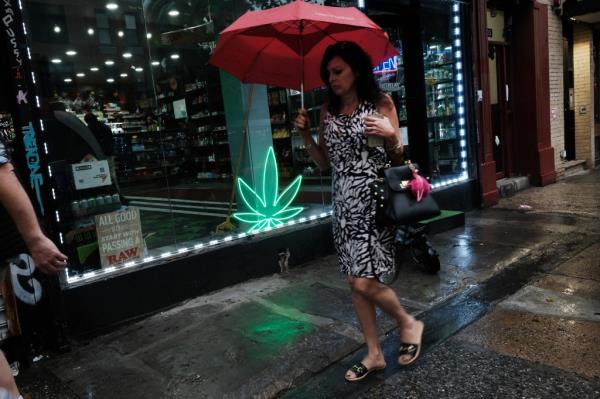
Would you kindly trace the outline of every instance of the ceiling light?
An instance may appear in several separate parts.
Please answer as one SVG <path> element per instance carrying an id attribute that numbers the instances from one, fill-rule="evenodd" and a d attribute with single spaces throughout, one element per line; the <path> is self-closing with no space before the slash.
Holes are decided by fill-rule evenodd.
<path id="1" fill-rule="evenodd" d="M 168 15 L 172 17 L 176 17 L 180 14 L 178 10 L 173 9 L 168 12 Z"/>
<path id="2" fill-rule="evenodd" d="M 123 54 L 123 58 L 131 58 L 132 56 L 132 54 L 128 52 L 124 53 Z"/>
<path id="3" fill-rule="evenodd" d="M 121 72 L 120 77 L 124 78 L 128 76 L 128 74 L 126 73 L 122 73 Z"/>
<path id="4" fill-rule="evenodd" d="M 95 72 L 99 70 L 99 68 L 97 67 L 90 67 L 90 71 Z"/>
<path id="5" fill-rule="evenodd" d="M 87 32 L 90 36 L 94 34 L 94 29 L 92 28 L 88 28 Z"/>
<path id="6" fill-rule="evenodd" d="M 72 79 L 70 78 L 66 78 L 65 77 L 64 82 L 68 83 L 72 82 Z"/>
<path id="7" fill-rule="evenodd" d="M 56 34 L 57 32 L 57 34 L 61 32 L 61 28 L 57 25 L 55 25 L 53 29 Z"/>
<path id="8" fill-rule="evenodd" d="M 63 61 L 59 58 L 53 58 L 55 59 L 51 59 L 51 62 L 55 64 L 58 64 L 62 62 Z"/>
<path id="9" fill-rule="evenodd" d="M 85 73 L 77 73 L 76 76 L 79 77 L 85 77 Z"/>
<path id="10" fill-rule="evenodd" d="M 117 7 L 119 7 L 117 3 L 111 2 L 106 4 L 106 8 L 109 10 L 115 10 L 119 8 Z"/>
<path id="11" fill-rule="evenodd" d="M 151 39 L 152 37 L 152 33 L 147 33 L 146 35 L 147 39 Z"/>
<path id="12" fill-rule="evenodd" d="M 68 56 L 73 56 L 77 54 L 77 52 L 73 50 L 69 50 L 64 53 Z"/>
<path id="13" fill-rule="evenodd" d="M 135 71 L 138 72 L 142 72 L 143 70 L 143 68 L 142 67 L 139 67 L 135 68 Z"/>
<path id="14" fill-rule="evenodd" d="M 160 65 L 160 62 L 158 61 L 153 61 L 152 60 L 151 65 L 156 66 Z"/>
<path id="15" fill-rule="evenodd" d="M 110 60 L 106 60 L 105 63 L 105 65 L 110 66 L 114 65 L 114 61 Z"/>
<path id="16" fill-rule="evenodd" d="M 111 83 L 115 82 L 114 81 L 114 79 L 113 78 L 110 78 L 106 79 L 106 82 Z"/>
<path id="17" fill-rule="evenodd" d="M 173 54 L 172 55 L 171 53 L 170 58 L 175 60 L 180 58 L 179 54 L 175 53 Z"/>
<path id="18" fill-rule="evenodd" d="M 119 37 L 123 37 L 124 36 L 124 32 L 122 31 L 118 31 L 118 33 L 117 33 Z"/>

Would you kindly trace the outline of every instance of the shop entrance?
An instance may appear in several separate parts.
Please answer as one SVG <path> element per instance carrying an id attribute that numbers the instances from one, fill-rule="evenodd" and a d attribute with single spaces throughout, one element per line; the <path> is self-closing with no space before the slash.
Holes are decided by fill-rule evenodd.
<path id="1" fill-rule="evenodd" d="M 563 73 L 564 95 L 564 146 L 565 152 L 563 156 L 565 160 L 574 160 L 576 155 L 575 152 L 575 122 L 574 99 L 574 80 L 573 57 L 573 29 L 571 23 L 563 23 Z"/>
<path id="2" fill-rule="evenodd" d="M 511 94 L 511 73 L 510 46 L 505 44 L 490 43 L 488 52 L 491 113 L 492 119 L 492 130 L 494 146 L 494 159 L 496 163 L 496 178 L 500 179 L 511 175 L 511 169 L 510 150 L 513 126 L 513 118 Z"/>

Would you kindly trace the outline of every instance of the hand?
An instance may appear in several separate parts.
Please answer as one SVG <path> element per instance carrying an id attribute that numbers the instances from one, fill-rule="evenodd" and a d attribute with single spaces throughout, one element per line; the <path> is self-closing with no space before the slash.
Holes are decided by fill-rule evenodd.
<path id="1" fill-rule="evenodd" d="M 42 234 L 41 236 L 27 243 L 29 250 L 37 268 L 38 268 L 43 272 L 47 274 L 54 274 L 64 269 L 67 263 L 68 257 L 60 252 L 54 243 Z"/>
<path id="2" fill-rule="evenodd" d="M 305 135 L 310 135 L 310 121 L 307 110 L 303 108 L 299 109 L 298 114 L 294 122 L 294 125 L 299 132 L 304 136 Z"/>
<path id="3" fill-rule="evenodd" d="M 371 115 L 367 115 L 363 118 L 365 129 L 365 135 L 371 135 L 381 137 L 390 145 L 394 145 L 399 142 L 398 129 L 393 126 L 387 116 L 383 116 L 379 117 Z"/>

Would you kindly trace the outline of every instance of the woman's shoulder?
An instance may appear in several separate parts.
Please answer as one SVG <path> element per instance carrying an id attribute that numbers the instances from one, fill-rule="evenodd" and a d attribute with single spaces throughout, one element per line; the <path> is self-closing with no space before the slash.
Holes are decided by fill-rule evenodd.
<path id="1" fill-rule="evenodd" d="M 391 110 L 395 107 L 394 104 L 393 100 L 389 94 L 381 92 L 379 97 L 376 101 L 374 105 L 380 110 Z"/>

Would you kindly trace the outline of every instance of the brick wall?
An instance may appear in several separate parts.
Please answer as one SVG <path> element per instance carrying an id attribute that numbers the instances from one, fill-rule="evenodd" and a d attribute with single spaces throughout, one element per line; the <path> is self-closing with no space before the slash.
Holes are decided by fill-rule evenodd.
<path id="1" fill-rule="evenodd" d="M 575 113 L 575 153 L 576 159 L 585 160 L 588 168 L 593 167 L 594 155 L 593 141 L 594 135 L 593 80 L 592 31 L 589 26 L 582 24 L 575 24 L 574 29 L 573 36 L 574 91 Z M 581 106 L 587 107 L 587 113 L 580 113 Z"/>
<path id="2" fill-rule="evenodd" d="M 549 8 L 548 17 L 548 35 L 549 57 L 549 75 L 550 111 L 551 144 L 554 149 L 554 160 L 557 176 L 561 176 L 564 172 L 564 168 L 560 159 L 560 153 L 564 148 L 564 93 L 563 70 L 563 46 L 562 23 L 560 18 Z M 552 2 L 548 0 L 539 2 L 547 5 Z"/>

